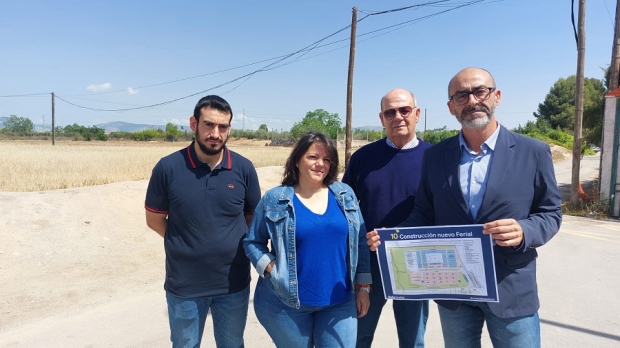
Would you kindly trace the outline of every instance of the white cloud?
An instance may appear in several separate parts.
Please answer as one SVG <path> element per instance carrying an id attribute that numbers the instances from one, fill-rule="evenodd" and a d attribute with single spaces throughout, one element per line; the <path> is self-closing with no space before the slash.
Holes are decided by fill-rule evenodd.
<path id="1" fill-rule="evenodd" d="M 127 92 L 132 95 L 138 94 L 138 91 L 137 90 L 132 88 L 133 87 L 127 87 Z"/>
<path id="2" fill-rule="evenodd" d="M 86 87 L 86 90 L 90 91 L 95 93 L 100 92 L 106 91 L 111 89 L 112 87 L 111 83 L 104 83 L 102 84 L 92 84 Z"/>

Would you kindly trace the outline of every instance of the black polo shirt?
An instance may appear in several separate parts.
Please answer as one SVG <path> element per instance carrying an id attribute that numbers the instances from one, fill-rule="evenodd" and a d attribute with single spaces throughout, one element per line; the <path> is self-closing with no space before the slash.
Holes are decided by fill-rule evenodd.
<path id="1" fill-rule="evenodd" d="M 260 199 L 260 187 L 256 171 L 251 162 L 240 155 L 225 148 L 223 160 L 214 170 L 210 170 L 209 166 L 199 161 L 192 142 L 190 146 L 161 159 L 153 169 L 146 195 L 145 208 L 149 211 L 168 215 L 168 222 L 164 240 L 166 256 L 166 271 L 165 290 L 176 296 L 184 298 L 219 295 L 238 292 L 246 288 L 250 281 L 250 263 L 244 252 L 242 241 L 248 231 L 244 215 L 252 214 Z"/>

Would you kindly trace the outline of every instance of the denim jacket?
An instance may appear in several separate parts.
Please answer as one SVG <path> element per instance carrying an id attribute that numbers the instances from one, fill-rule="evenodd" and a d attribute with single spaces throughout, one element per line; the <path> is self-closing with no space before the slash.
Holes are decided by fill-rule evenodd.
<path id="1" fill-rule="evenodd" d="M 293 206 L 294 188 L 290 186 L 279 186 L 267 191 L 257 206 L 252 222 L 247 235 L 243 242 L 245 252 L 261 277 L 265 279 L 267 286 L 287 305 L 294 308 L 300 308 L 297 277 L 295 235 L 295 214 Z M 369 252 L 365 236 L 366 232 L 365 227 L 356 196 L 349 186 L 340 182 L 335 182 L 328 187 L 334 195 L 339 207 L 344 213 L 348 221 L 349 233 L 349 258 L 349 271 L 351 283 L 354 289 L 356 284 L 371 284 Z M 269 274 L 265 275 L 265 270 L 268 264 L 275 259 L 276 261 Z M 271 249 L 267 244 L 270 239 Z"/>

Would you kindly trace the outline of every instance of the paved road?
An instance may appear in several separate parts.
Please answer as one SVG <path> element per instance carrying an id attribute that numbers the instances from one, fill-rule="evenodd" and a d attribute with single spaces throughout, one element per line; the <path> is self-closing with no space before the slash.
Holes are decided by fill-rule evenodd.
<path id="1" fill-rule="evenodd" d="M 554 168 L 556 173 L 556 180 L 558 181 L 558 185 L 563 201 L 568 201 L 570 198 L 572 175 L 572 157 L 563 161 L 554 164 Z M 586 189 L 592 186 L 594 180 L 598 178 L 600 163 L 600 152 L 595 155 L 583 157 L 580 162 L 580 169 L 579 180 Z"/>
<path id="2" fill-rule="evenodd" d="M 546 246 L 539 248 L 538 270 L 539 290 L 542 306 L 540 312 L 543 347 L 620 347 L 620 272 L 616 269 L 620 263 L 620 224 L 614 221 L 604 221 L 565 216 L 560 233 Z M 117 302 L 85 308 L 76 312 L 64 313 L 5 331 L 0 331 L 0 347 L 169 347 L 164 290 L 151 290 Z M 375 340 L 375 347 L 398 347 L 392 316 L 390 303 L 385 307 Z M 246 347 L 253 348 L 274 347 L 270 339 L 258 322 L 251 306 L 246 331 Z M 427 347 L 442 347 L 443 343 L 436 306 L 432 304 L 426 337 Z M 559 186 L 570 183 L 570 160 L 556 164 Z M 585 178 L 592 172 L 598 173 L 598 155 L 584 158 L 582 172 Z M 211 323 L 207 322 L 203 346 L 214 347 Z M 486 334 L 483 338 L 483 347 L 492 347 Z M 593 169 L 588 163 L 597 165 Z"/>

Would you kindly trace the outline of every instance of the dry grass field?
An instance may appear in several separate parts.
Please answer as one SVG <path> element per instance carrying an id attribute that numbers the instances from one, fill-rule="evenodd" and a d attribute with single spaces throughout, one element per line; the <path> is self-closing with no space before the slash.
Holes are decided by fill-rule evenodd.
<path id="1" fill-rule="evenodd" d="M 86 142 L 74 141 L 58 142 L 53 146 L 47 141 L 32 141 L 0 141 L 0 192 L 33 192 L 98 185 L 128 181 L 144 180 L 149 178 L 153 167 L 160 158 L 185 147 L 190 143 L 134 142 Z M 252 161 L 256 168 L 271 166 L 283 166 L 292 148 L 265 146 L 265 141 L 231 139 L 228 143 L 229 147 Z M 554 161 L 566 158 L 570 151 L 552 145 Z M 344 170 L 344 149 L 339 149 L 341 162 L 340 170 Z M 363 144 L 354 144 L 355 149 Z"/>
<path id="2" fill-rule="evenodd" d="M 107 184 L 117 182 L 149 179 L 153 167 L 160 158 L 185 147 L 190 143 L 130 142 L 80 142 L 76 141 L 58 142 L 53 147 L 49 141 L 1 141 L 0 146 L 0 192 L 32 192 Z M 265 141 L 240 140 L 232 139 L 227 143 L 230 148 L 251 160 L 255 167 L 283 166 L 292 148 L 265 146 Z M 344 154 L 342 150 L 339 158 L 344 159 Z"/>

